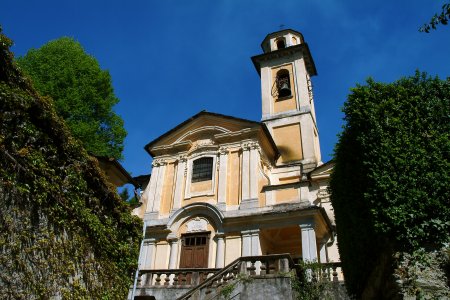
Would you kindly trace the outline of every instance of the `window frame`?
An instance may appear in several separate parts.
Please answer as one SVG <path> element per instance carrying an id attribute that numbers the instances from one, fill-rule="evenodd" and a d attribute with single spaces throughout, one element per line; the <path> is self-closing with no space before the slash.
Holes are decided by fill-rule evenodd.
<path id="1" fill-rule="evenodd" d="M 207 152 L 199 153 L 188 158 L 187 168 L 187 172 L 185 188 L 185 193 L 184 199 L 189 199 L 193 197 L 200 196 L 213 196 L 215 193 L 216 185 L 217 153 L 213 151 L 209 151 Z M 191 185 L 198 182 L 192 182 L 193 166 L 193 162 L 198 159 L 204 157 L 209 157 L 213 158 L 212 169 L 211 188 L 203 191 L 193 192 L 191 190 Z M 201 182 L 203 181 L 198 181 Z"/>

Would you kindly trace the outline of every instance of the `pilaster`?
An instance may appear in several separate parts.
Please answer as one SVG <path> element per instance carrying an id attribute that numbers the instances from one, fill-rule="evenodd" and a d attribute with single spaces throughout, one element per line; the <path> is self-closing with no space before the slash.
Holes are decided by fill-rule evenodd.
<path id="1" fill-rule="evenodd" d="M 218 189 L 218 205 L 219 209 L 224 210 L 226 209 L 227 186 L 227 179 L 228 157 L 228 151 L 227 149 L 223 147 L 219 149 L 219 168 Z"/>
<path id="2" fill-rule="evenodd" d="M 164 183 L 164 179 L 166 164 L 166 162 L 160 160 L 159 165 L 159 169 L 157 182 L 155 190 L 154 203 L 152 210 L 152 212 L 159 212 L 162 195 L 163 187 Z"/>
<path id="3" fill-rule="evenodd" d="M 224 234 L 217 234 L 216 237 L 215 236 L 217 243 L 215 268 L 222 268 L 224 267 L 225 253 L 225 242 L 224 238 L 225 238 Z"/>
<path id="4" fill-rule="evenodd" d="M 186 161 L 186 157 L 180 157 L 178 161 L 177 169 L 176 174 L 176 180 L 174 194 L 174 199 L 172 211 L 173 212 L 181 208 L 181 206 L 183 195 L 183 187 L 185 176 Z"/>
<path id="5" fill-rule="evenodd" d="M 169 264 L 168 268 L 170 269 L 174 269 L 177 267 L 178 253 L 178 243 L 179 239 L 177 238 L 172 238 L 168 240 L 170 244 L 170 249 Z"/>

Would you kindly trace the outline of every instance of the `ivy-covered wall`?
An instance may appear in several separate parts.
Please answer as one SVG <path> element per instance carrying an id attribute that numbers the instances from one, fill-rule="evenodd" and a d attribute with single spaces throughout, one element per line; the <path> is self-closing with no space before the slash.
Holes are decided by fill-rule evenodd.
<path id="1" fill-rule="evenodd" d="M 0 32 L 0 222 L 0 299 L 46 299 L 59 296 L 65 299 L 125 299 L 132 280 L 132 275 L 136 267 L 142 228 L 141 221 L 130 214 L 129 206 L 123 202 L 101 172 L 95 159 L 90 157 L 77 141 L 73 139 L 64 123 L 56 114 L 51 99 L 40 97 L 13 62 L 13 55 L 9 50 L 12 42 Z"/>
<path id="2" fill-rule="evenodd" d="M 450 79 L 444 80 L 429 77 L 418 72 L 414 76 L 403 78 L 391 84 L 379 83 L 369 79 L 366 85 L 359 85 L 353 89 L 344 106 L 345 125 L 335 149 L 335 166 L 330 183 L 332 203 L 335 211 L 339 250 L 348 291 L 359 298 L 367 285 L 370 275 L 381 262 L 381 255 L 397 253 L 417 253 L 437 250 L 443 247 L 448 247 L 450 240 L 450 103 Z"/>

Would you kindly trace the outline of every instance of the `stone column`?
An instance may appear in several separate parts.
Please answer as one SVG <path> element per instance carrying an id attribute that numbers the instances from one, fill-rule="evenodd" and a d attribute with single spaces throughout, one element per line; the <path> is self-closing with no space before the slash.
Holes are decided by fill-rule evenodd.
<path id="1" fill-rule="evenodd" d="M 150 269 L 153 267 L 154 261 L 154 256 L 156 253 L 156 239 L 152 238 L 150 238 L 144 240 L 144 245 L 143 249 L 144 253 L 143 258 L 143 268 L 141 269 Z"/>
<path id="2" fill-rule="evenodd" d="M 184 177 L 185 172 L 186 162 L 186 157 L 180 157 L 178 161 L 177 169 L 176 174 L 176 179 L 174 195 L 174 201 L 172 211 L 173 212 L 181 208 L 181 206 L 183 195 L 183 187 L 185 176 Z"/>
<path id="3" fill-rule="evenodd" d="M 216 235 L 217 243 L 216 262 L 215 265 L 216 268 L 222 268 L 224 267 L 225 251 L 225 243 L 224 238 L 225 238 L 224 234 L 218 234 Z"/>
<path id="4" fill-rule="evenodd" d="M 320 263 L 327 263 L 328 259 L 327 258 L 327 239 L 323 238 L 325 239 L 322 239 L 319 245 L 319 259 Z"/>
<path id="5" fill-rule="evenodd" d="M 318 261 L 316 239 L 314 219 L 309 219 L 307 220 L 303 220 L 300 224 L 302 244 L 302 253 L 303 261 L 307 262 Z"/>
<path id="6" fill-rule="evenodd" d="M 171 238 L 170 240 L 169 238 L 170 248 L 169 266 L 169 269 L 174 269 L 177 267 L 178 251 L 178 238 Z"/>
<path id="7" fill-rule="evenodd" d="M 218 205 L 219 209 L 224 210 L 226 209 L 227 186 L 227 176 L 228 154 L 228 150 L 225 148 L 220 148 L 219 153 L 220 153 L 219 160 L 219 166 L 218 187 Z"/>

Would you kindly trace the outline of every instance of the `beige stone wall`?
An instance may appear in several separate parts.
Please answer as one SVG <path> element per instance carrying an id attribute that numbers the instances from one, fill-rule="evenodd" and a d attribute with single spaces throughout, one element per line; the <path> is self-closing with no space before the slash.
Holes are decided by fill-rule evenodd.
<path id="1" fill-rule="evenodd" d="M 161 241 L 156 244 L 156 252 L 154 266 L 155 269 L 167 269 L 168 265 L 170 246 L 166 241 Z"/>
<path id="2" fill-rule="evenodd" d="M 302 144 L 301 139 L 300 124 L 296 123 L 275 127 L 273 129 L 274 139 L 281 154 L 281 162 L 285 163 L 287 162 L 299 160 L 303 159 Z"/>
<path id="3" fill-rule="evenodd" d="M 236 233 L 234 234 L 228 234 L 225 239 L 225 265 L 227 265 L 233 261 L 241 256 L 241 238 L 240 234 Z"/>
<path id="4" fill-rule="evenodd" d="M 299 189 L 297 188 L 285 188 L 287 189 L 283 189 L 275 191 L 275 195 L 276 203 L 282 203 L 294 201 L 296 200 L 297 202 L 299 199 Z"/>

